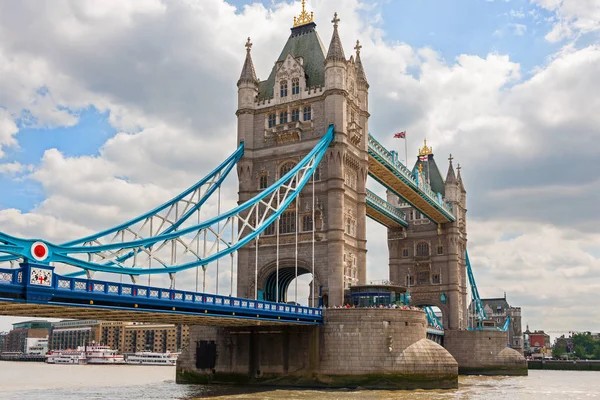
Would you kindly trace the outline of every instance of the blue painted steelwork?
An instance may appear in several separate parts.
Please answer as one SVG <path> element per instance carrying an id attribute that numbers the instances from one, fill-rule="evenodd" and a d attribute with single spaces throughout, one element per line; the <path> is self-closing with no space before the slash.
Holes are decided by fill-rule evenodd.
<path id="1" fill-rule="evenodd" d="M 205 222 L 185 228 L 142 239 L 97 245 L 88 241 L 98 236 L 92 236 L 64 245 L 57 245 L 47 242 L 37 241 L 47 247 L 47 255 L 43 260 L 35 259 L 42 263 L 58 262 L 87 270 L 132 275 L 174 273 L 210 263 L 235 251 L 251 241 L 279 217 L 298 195 L 313 174 L 333 138 L 334 128 L 332 124 L 327 132 L 315 147 L 298 164 L 271 186 L 243 204 Z M 241 221 L 245 224 L 240 231 L 241 238 L 234 242 L 226 242 L 221 238 L 222 230 L 217 231 L 219 243 L 223 243 L 226 247 L 206 257 L 194 261 L 178 264 L 161 263 L 163 267 L 146 269 L 118 265 L 102 264 L 83 260 L 73 256 L 79 254 L 90 255 L 105 252 L 117 253 L 129 249 L 128 255 L 162 243 L 179 241 L 183 236 L 198 235 L 202 232 L 215 231 L 213 227 L 231 222 L 245 213 L 250 214 L 256 209 L 257 213 L 260 206 L 267 208 L 257 226 L 251 226 L 246 219 Z M 8 253 L 32 261 L 34 240 L 20 239 L 0 232 L 0 252 Z M 273 199 L 282 195 L 284 199 L 281 203 L 277 199 L 277 208 L 272 205 Z M 108 230 L 100 233 L 104 236 Z M 88 245 L 76 245 L 84 242 Z"/>
<path id="2" fill-rule="evenodd" d="M 400 210 L 381 198 L 371 191 L 367 189 L 366 194 L 366 200 L 367 206 L 372 208 L 386 217 L 400 225 L 404 227 L 408 227 L 408 223 L 406 220 L 406 215 Z M 374 220 L 385 225 L 382 221 L 379 221 L 367 212 L 367 215 Z"/>
<path id="3" fill-rule="evenodd" d="M 467 269 L 467 274 L 471 289 L 472 300 L 475 307 L 475 311 L 477 320 L 477 325 L 476 329 L 483 329 L 483 320 L 487 319 L 487 315 L 483 306 L 477 287 L 475 280 L 467 251 L 465 250 L 466 265 Z"/>
<path id="4" fill-rule="evenodd" d="M 247 299 L 148 286 L 69 277 L 56 274 L 53 267 L 41 264 L 24 263 L 19 269 L 0 269 L 0 301 L 20 304 L 27 303 L 74 307 L 92 307 L 106 309 L 207 316 L 254 320 L 263 320 L 318 325 L 323 323 L 322 309 Z"/>
<path id="5" fill-rule="evenodd" d="M 425 306 L 424 309 L 427 317 L 428 325 L 433 328 L 438 330 L 442 330 L 443 332 L 443 325 L 436 315 L 435 314 L 431 306 Z"/>
<path id="6" fill-rule="evenodd" d="M 442 200 L 440 195 L 434 192 L 426 182 L 418 182 L 418 177 L 415 177 L 412 172 L 395 157 L 370 134 L 368 135 L 368 154 L 375 159 L 393 174 L 445 217 L 449 221 L 455 221 L 456 219 L 452 211 L 452 206 L 448 203 Z M 370 170 L 368 175 L 409 203 L 402 195 L 381 180 Z M 423 214 L 427 214 L 424 210 L 420 210 Z"/>
<path id="7" fill-rule="evenodd" d="M 508 316 L 503 327 L 498 329 L 501 331 L 505 331 L 504 332 L 508 331 L 508 329 L 510 325 L 510 316 Z"/>
<path id="8" fill-rule="evenodd" d="M 134 225 L 157 215 L 206 185 L 210 185 L 204 194 L 198 196 L 196 203 L 180 216 L 159 233 L 161 234 L 173 232 L 206 202 L 222 183 L 242 156 L 244 151 L 244 144 L 242 143 L 234 153 L 233 153 L 215 169 L 198 182 L 167 202 L 133 219 L 109 229 L 75 240 L 64 243 L 59 246 L 68 247 L 89 243 L 97 242 L 100 238 L 115 234 L 121 231 L 129 229 Z M 4 242 L 14 246 L 23 246 L 23 241 L 0 232 L 0 254 L 3 252 L 1 242 Z M 0 256 L 0 262 L 13 261 L 26 256 L 19 254 L 21 257 L 13 255 Z M 132 251 L 118 258 L 119 263 L 134 256 Z M 86 273 L 83 271 L 72 275 L 78 275 Z M 112 266 L 116 263 L 108 263 Z"/>

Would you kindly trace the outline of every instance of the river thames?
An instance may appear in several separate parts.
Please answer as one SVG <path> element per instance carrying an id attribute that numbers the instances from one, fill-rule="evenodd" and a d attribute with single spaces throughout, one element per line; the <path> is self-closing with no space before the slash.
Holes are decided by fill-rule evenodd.
<path id="1" fill-rule="evenodd" d="M 459 389 L 442 391 L 334 391 L 312 390 L 285 390 L 189 385 L 178 385 L 174 383 L 175 368 L 163 366 L 129 366 L 55 365 L 40 363 L 6 362 L 0 360 L 0 399 L 20 400 L 123 399 L 131 400 L 140 399 L 148 400 L 159 399 L 183 399 L 187 400 L 210 397 L 216 399 L 341 399 L 361 400 L 374 399 L 416 399 L 423 400 L 446 399 L 586 399 L 600 398 L 600 372 L 586 371 L 547 371 L 531 370 L 529 377 L 482 377 L 476 376 L 459 378 Z"/>

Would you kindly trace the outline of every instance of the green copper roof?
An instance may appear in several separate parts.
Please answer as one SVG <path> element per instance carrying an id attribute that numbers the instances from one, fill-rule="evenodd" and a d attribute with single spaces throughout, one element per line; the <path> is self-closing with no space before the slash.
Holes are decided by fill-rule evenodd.
<path id="1" fill-rule="evenodd" d="M 284 60 L 289 52 L 295 57 L 302 57 L 304 62 L 304 67 L 307 83 L 307 87 L 324 86 L 324 72 L 325 50 L 318 34 L 315 29 L 317 24 L 312 23 L 296 27 L 291 29 L 291 34 L 286 43 L 277 61 L 279 62 Z M 275 81 L 276 67 L 275 64 L 267 80 L 259 83 L 259 99 L 267 99 L 273 97 L 273 89 Z"/>
<path id="2" fill-rule="evenodd" d="M 443 178 L 440 172 L 434 159 L 433 154 L 428 154 L 428 161 L 419 161 L 418 159 L 413 168 L 413 173 L 419 170 L 419 165 L 422 164 L 423 166 L 423 171 L 425 178 L 429 180 L 431 187 L 434 192 L 439 192 L 444 198 L 445 194 L 445 183 Z"/>

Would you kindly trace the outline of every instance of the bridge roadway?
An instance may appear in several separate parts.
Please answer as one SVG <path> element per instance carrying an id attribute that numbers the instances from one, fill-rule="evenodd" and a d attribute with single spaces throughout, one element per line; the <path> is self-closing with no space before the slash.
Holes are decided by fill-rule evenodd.
<path id="1" fill-rule="evenodd" d="M 216 326 L 293 325 L 301 324 L 318 325 L 323 323 L 322 309 L 218 295 L 130 284 L 62 276 L 54 273 L 52 266 L 24 263 L 21 268 L 11 269 L 0 269 L 0 315 L 59 318 L 90 319 L 125 321 L 179 323 Z"/>
<path id="2" fill-rule="evenodd" d="M 426 182 L 419 182 L 419 178 L 414 176 L 411 171 L 394 157 L 391 152 L 381 145 L 373 136 L 369 134 L 368 141 L 368 147 L 369 175 L 377 181 L 403 199 L 433 221 L 439 224 L 455 221 L 451 206 L 442 199 L 441 194 L 434 192 Z"/>

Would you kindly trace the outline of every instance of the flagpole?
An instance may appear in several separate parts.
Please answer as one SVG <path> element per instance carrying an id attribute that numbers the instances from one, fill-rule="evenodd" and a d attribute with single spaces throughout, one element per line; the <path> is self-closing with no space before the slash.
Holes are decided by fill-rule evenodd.
<path id="1" fill-rule="evenodd" d="M 405 141 L 405 167 L 409 168 L 408 160 L 407 155 L 407 141 L 406 130 L 405 133 L 404 137 Z"/>

